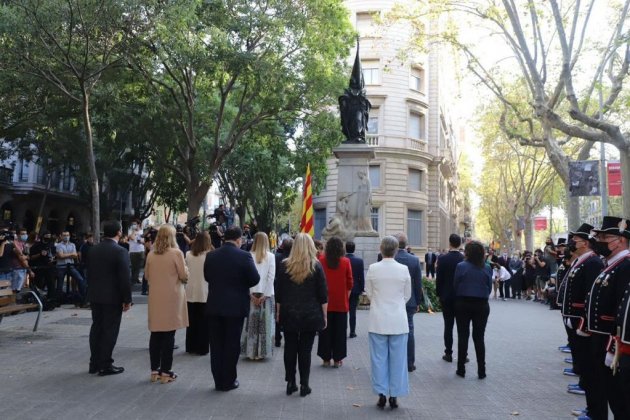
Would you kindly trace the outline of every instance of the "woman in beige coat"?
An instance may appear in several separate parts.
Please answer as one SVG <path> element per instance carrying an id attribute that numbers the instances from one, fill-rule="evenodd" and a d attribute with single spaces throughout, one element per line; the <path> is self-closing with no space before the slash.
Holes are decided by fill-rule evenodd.
<path id="1" fill-rule="evenodd" d="M 147 256 L 145 268 L 145 276 L 149 284 L 151 292 L 148 299 L 148 325 L 151 332 L 150 343 L 151 381 L 155 383 L 158 379 L 163 383 L 173 382 L 177 376 L 172 370 L 173 352 L 175 331 L 189 326 L 186 296 L 184 286 L 188 277 L 188 272 L 183 255 L 176 244 L 175 229 L 172 225 L 165 224 L 160 227 L 152 250 Z"/>

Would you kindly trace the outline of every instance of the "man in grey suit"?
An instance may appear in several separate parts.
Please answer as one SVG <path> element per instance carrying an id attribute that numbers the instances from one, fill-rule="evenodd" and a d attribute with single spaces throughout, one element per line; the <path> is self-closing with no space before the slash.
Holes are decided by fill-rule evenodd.
<path id="1" fill-rule="evenodd" d="M 90 303 L 92 314 L 92 324 L 89 338 L 91 355 L 90 360 L 89 372 L 104 376 L 122 373 L 125 368 L 113 366 L 112 354 L 117 340 L 123 311 L 127 311 L 131 305 L 131 276 L 129 255 L 126 249 L 118 245 L 118 241 L 122 235 L 122 229 L 118 221 L 106 221 L 104 225 L 104 240 L 91 248 L 89 252 L 88 269 L 89 274 L 87 296 Z"/>
<path id="2" fill-rule="evenodd" d="M 399 248 L 394 258 L 399 263 L 407 266 L 411 277 L 412 287 L 412 296 L 406 304 L 407 314 L 409 326 L 409 335 L 407 345 L 408 372 L 412 372 L 416 370 L 415 361 L 415 349 L 414 326 L 413 315 L 419 311 L 419 306 L 423 296 L 422 285 L 422 272 L 419 259 L 415 256 L 406 251 L 408 239 L 406 234 L 401 232 L 395 235 L 399 243 Z"/>

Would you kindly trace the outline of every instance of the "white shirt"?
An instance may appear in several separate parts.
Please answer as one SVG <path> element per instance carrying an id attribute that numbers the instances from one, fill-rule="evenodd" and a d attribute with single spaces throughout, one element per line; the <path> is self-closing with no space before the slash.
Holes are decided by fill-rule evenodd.
<path id="1" fill-rule="evenodd" d="M 369 332 L 386 335 L 394 335 L 405 334 L 409 332 L 406 308 L 406 302 L 411 298 L 411 278 L 407 267 L 397 262 L 392 258 L 385 258 L 380 262 L 370 265 L 366 276 L 365 289 L 370 300 L 370 304 L 368 328 Z"/>
<path id="2" fill-rule="evenodd" d="M 186 285 L 186 293 L 187 301 L 193 303 L 206 303 L 208 294 L 208 283 L 204 277 L 204 265 L 207 252 L 205 252 L 197 256 L 194 256 L 191 251 L 188 251 L 185 259 L 189 272 L 188 281 Z"/>
<path id="3" fill-rule="evenodd" d="M 129 245 L 129 252 L 132 253 L 145 252 L 144 241 L 143 237 L 142 236 L 142 231 L 138 231 L 134 232 L 132 231 L 130 234 L 128 243 Z M 135 237 L 136 238 L 132 239 L 132 236 L 135 232 Z"/>
<path id="4" fill-rule="evenodd" d="M 510 279 L 511 278 L 511 274 L 509 272 L 504 266 L 500 266 L 498 274 L 498 277 L 500 281 L 505 281 Z"/>
<path id="5" fill-rule="evenodd" d="M 260 277 L 259 283 L 250 289 L 250 293 L 262 293 L 264 296 L 269 297 L 274 296 L 274 282 L 276 267 L 274 254 L 267 252 L 266 258 L 260 263 L 256 263 L 256 256 L 252 251 L 252 258 L 253 258 Z"/>

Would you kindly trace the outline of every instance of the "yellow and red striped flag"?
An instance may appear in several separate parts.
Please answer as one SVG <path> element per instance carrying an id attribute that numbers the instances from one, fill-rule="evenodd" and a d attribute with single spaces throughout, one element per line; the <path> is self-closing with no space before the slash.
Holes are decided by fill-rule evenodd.
<path id="1" fill-rule="evenodd" d="M 300 225 L 300 232 L 309 234 L 312 238 L 314 235 L 313 203 L 312 196 L 312 185 L 311 187 L 312 180 L 311 175 L 310 164 L 308 164 L 307 169 L 303 191 L 303 200 L 302 213 Z"/>

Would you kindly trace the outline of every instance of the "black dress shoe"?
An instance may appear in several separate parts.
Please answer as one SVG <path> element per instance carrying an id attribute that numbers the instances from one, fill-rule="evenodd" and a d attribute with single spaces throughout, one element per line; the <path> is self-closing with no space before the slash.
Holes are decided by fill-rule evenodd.
<path id="1" fill-rule="evenodd" d="M 409 365 L 408 368 L 408 372 L 412 372 L 416 370 L 416 366 L 414 365 Z"/>
<path id="2" fill-rule="evenodd" d="M 94 374 L 98 372 L 98 369 L 94 366 L 90 365 L 89 370 L 89 374 Z"/>
<path id="3" fill-rule="evenodd" d="M 353 338 L 357 337 L 356 333 L 350 333 L 349 338 Z"/>
<path id="4" fill-rule="evenodd" d="M 387 399 L 385 395 L 383 394 L 379 394 L 379 398 L 377 403 L 377 407 L 381 409 L 383 409 L 385 406 L 387 402 Z"/>
<path id="5" fill-rule="evenodd" d="M 308 395 L 312 392 L 311 388 L 307 385 L 301 385 L 300 388 L 300 396 L 303 397 L 307 396 Z"/>
<path id="6" fill-rule="evenodd" d="M 113 365 L 105 369 L 103 369 L 98 372 L 98 376 L 106 376 L 118 374 L 124 372 L 124 367 L 117 367 Z"/>
<path id="7" fill-rule="evenodd" d="M 281 348 L 281 340 L 276 340 L 275 343 L 275 347 L 279 348 L 280 346 Z"/>
<path id="8" fill-rule="evenodd" d="M 485 371 L 483 372 L 479 372 L 478 374 L 478 378 L 480 379 L 484 379 L 486 378 L 486 374 Z"/>
<path id="9" fill-rule="evenodd" d="M 293 381 L 289 381 L 287 382 L 286 395 L 291 395 L 295 392 L 298 391 L 298 388 L 294 380 Z"/>
<path id="10" fill-rule="evenodd" d="M 220 390 L 225 392 L 233 390 L 238 388 L 240 385 L 238 380 L 235 380 L 233 383 L 227 386 L 220 389 Z"/>
<path id="11" fill-rule="evenodd" d="M 457 369 L 456 371 L 456 375 L 461 377 L 464 378 L 465 376 L 465 370 L 461 369 L 463 370 Z"/>
<path id="12" fill-rule="evenodd" d="M 389 400 L 389 404 L 391 409 L 395 409 L 398 408 L 397 399 L 397 397 L 390 397 Z"/>
<path id="13" fill-rule="evenodd" d="M 452 363 L 453 359 L 451 354 L 444 354 L 441 359 L 447 362 Z"/>

